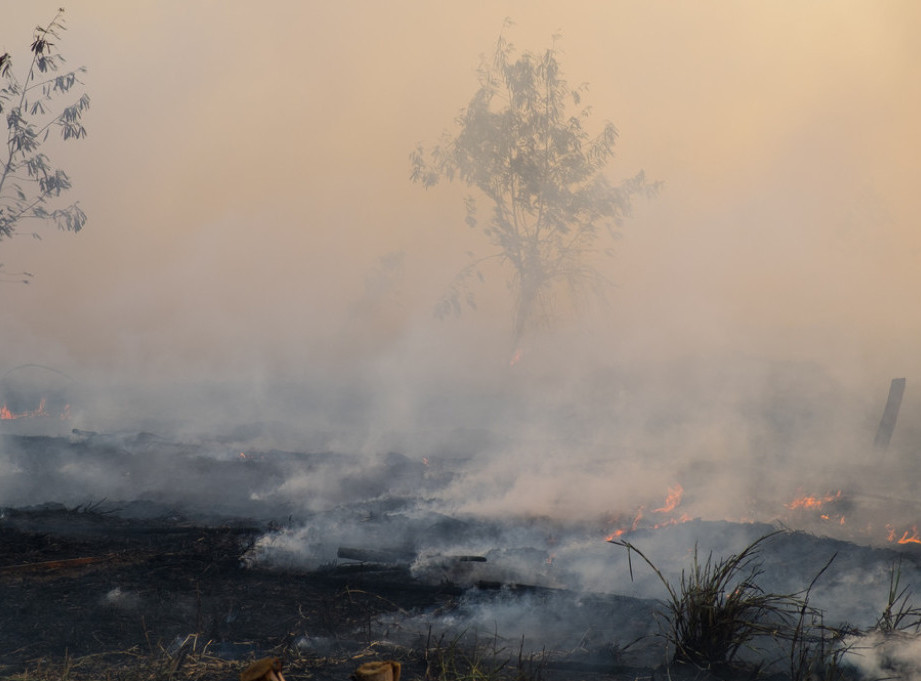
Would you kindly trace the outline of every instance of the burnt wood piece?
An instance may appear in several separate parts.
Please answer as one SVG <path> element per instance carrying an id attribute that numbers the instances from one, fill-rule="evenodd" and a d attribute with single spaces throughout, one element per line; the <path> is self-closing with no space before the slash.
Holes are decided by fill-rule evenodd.
<path id="1" fill-rule="evenodd" d="M 282 663 L 280 659 L 276 657 L 269 657 L 258 660 L 245 669 L 240 675 L 241 681 L 285 681 L 282 675 Z"/>
<path id="2" fill-rule="evenodd" d="M 415 560 L 416 556 L 415 552 L 404 550 L 382 549 L 369 549 L 350 547 L 339 547 L 337 553 L 338 558 L 370 563 L 399 564 L 408 564 Z"/>
<path id="3" fill-rule="evenodd" d="M 389 661 L 376 661 L 365 663 L 358 667 L 353 674 L 351 678 L 355 681 L 399 681 L 401 674 L 401 663 L 396 661 L 391 660 Z"/>
<path id="4" fill-rule="evenodd" d="M 874 448 L 879 451 L 885 451 L 888 449 L 892 434 L 893 434 L 905 389 L 906 382 L 905 378 L 892 379 L 885 409 L 874 440 Z"/>
<path id="5" fill-rule="evenodd" d="M 118 557 L 118 555 L 110 553 L 104 555 L 45 561 L 4 566 L 0 566 L 0 574 L 11 574 L 27 572 L 32 572 L 53 571 L 60 570 L 109 561 Z"/>

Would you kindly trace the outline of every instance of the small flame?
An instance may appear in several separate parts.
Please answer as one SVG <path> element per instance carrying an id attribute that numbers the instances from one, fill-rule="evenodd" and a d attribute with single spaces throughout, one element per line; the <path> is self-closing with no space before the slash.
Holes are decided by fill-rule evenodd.
<path id="1" fill-rule="evenodd" d="M 910 531 L 908 530 L 904 531 L 901 537 L 897 539 L 896 536 L 896 529 L 891 525 L 887 524 L 887 540 L 891 543 L 895 543 L 903 545 L 911 543 L 914 544 L 921 544 L 921 538 L 918 531 L 917 526 L 913 526 Z"/>
<path id="2" fill-rule="evenodd" d="M 654 510 L 655 513 L 668 513 L 672 511 L 680 504 L 683 494 L 683 487 L 679 484 L 677 484 L 673 487 L 669 487 L 667 496 L 663 506 Z"/>
<path id="3" fill-rule="evenodd" d="M 653 509 L 650 513 L 659 513 L 663 514 L 672 512 L 680 505 L 683 495 L 683 488 L 679 483 L 669 488 L 666 498 L 661 507 Z M 627 533 L 637 530 L 644 515 L 644 506 L 637 509 L 630 527 L 624 527 L 617 529 L 606 537 L 606 541 L 611 542 Z M 689 521 L 690 517 L 685 512 L 679 516 L 669 518 L 646 526 L 650 529 L 657 529 Z"/>
<path id="4" fill-rule="evenodd" d="M 19 413 L 15 413 L 10 410 L 6 404 L 0 405 L 0 420 L 14 420 L 22 418 L 42 417 L 49 416 L 48 412 L 46 410 L 46 401 L 43 397 L 35 410 L 27 411 Z M 67 409 L 69 414 L 69 406 L 68 404 Z"/>
<path id="5" fill-rule="evenodd" d="M 824 504 L 834 502 L 840 499 L 842 494 L 841 489 L 833 494 L 828 494 L 821 498 L 817 497 L 807 496 L 800 497 L 785 505 L 789 509 L 793 510 L 798 509 L 816 509 L 821 508 Z M 827 518 L 828 516 L 821 516 Z"/>

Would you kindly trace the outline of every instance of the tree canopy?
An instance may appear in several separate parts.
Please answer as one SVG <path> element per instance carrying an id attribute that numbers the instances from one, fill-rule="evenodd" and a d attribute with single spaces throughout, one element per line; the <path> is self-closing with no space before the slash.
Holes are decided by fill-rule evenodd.
<path id="1" fill-rule="evenodd" d="M 589 257 L 599 250 L 599 237 L 613 237 L 632 210 L 633 196 L 654 193 L 660 185 L 648 182 L 642 171 L 615 185 L 603 174 L 613 155 L 618 134 L 613 124 L 606 121 L 594 136 L 586 128 L 592 109 L 582 103 L 588 86 L 570 88 L 563 76 L 555 46 L 538 55 L 526 52 L 517 56 L 513 45 L 500 35 L 493 58 L 478 69 L 479 87 L 455 120 L 457 132 L 445 132 L 440 143 L 427 152 L 421 144 L 411 154 L 411 180 L 430 189 L 442 179 L 459 180 L 475 191 L 466 198 L 466 224 L 481 231 L 496 251 L 471 262 L 458 275 L 435 311 L 440 316 L 460 313 L 463 307 L 477 305 L 471 285 L 473 278 L 484 279 L 480 267 L 486 260 L 499 260 L 511 269 L 510 286 L 515 297 L 514 338 L 516 345 L 532 326 L 549 321 L 553 315 L 553 297 L 562 287 L 576 294 L 588 288 L 599 292 L 608 280 Z M 488 220 L 479 220 L 477 198 L 485 198 L 489 206 Z"/>

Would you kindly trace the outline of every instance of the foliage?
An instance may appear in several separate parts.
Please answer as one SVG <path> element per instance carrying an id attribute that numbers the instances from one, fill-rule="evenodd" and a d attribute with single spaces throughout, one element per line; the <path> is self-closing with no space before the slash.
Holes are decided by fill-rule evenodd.
<path id="1" fill-rule="evenodd" d="M 541 681 L 543 668 L 543 660 L 525 656 L 523 650 L 523 640 L 514 659 L 496 636 L 491 639 L 482 640 L 477 636 L 467 637 L 462 634 L 450 639 L 443 635 L 434 641 L 430 631 L 425 647 L 423 661 L 425 666 L 424 681 Z"/>
<path id="2" fill-rule="evenodd" d="M 12 56 L 8 52 L 0 56 L 0 110 L 5 116 L 8 131 L 5 158 L 0 157 L 0 240 L 13 236 L 23 221 L 32 220 L 54 223 L 61 230 L 77 232 L 85 225 L 86 216 L 77 203 L 62 207 L 55 207 L 52 201 L 72 187 L 68 174 L 53 164 L 43 150 L 52 132 L 56 131 L 64 141 L 83 139 L 87 135 L 81 119 L 91 103 L 85 92 L 64 107 L 58 106 L 59 99 L 69 96 L 77 85 L 82 85 L 79 76 L 86 68 L 65 71 L 62 67 L 65 61 L 55 48 L 64 28 L 62 8 L 46 27 L 36 27 L 30 49 L 32 56 L 30 65 L 21 79 L 14 73 Z"/>
<path id="3" fill-rule="evenodd" d="M 877 621 L 874 630 L 884 635 L 892 635 L 898 633 L 911 633 L 916 635 L 921 633 L 921 608 L 916 607 L 911 604 L 911 586 L 900 588 L 901 574 L 901 557 L 898 561 L 890 567 L 890 580 L 887 601 L 883 611 Z"/>
<path id="4" fill-rule="evenodd" d="M 473 278 L 483 279 L 481 264 L 494 258 L 509 266 L 513 274 L 510 284 L 516 299 L 514 330 L 516 343 L 529 326 L 552 316 L 552 297 L 562 287 L 576 294 L 586 287 L 599 292 L 607 280 L 589 261 L 604 233 L 612 237 L 631 212 L 634 195 L 655 193 L 659 183 L 647 183 L 643 171 L 615 186 L 602 174 L 613 155 L 618 131 L 607 121 L 595 137 L 584 126 L 592 111 L 581 103 L 587 86 L 571 89 L 563 78 L 557 51 L 552 47 L 539 55 L 526 52 L 516 57 L 513 45 L 500 35 L 493 60 L 479 68 L 479 87 L 456 120 L 458 134 L 445 133 L 441 143 L 427 153 L 420 144 L 411 154 L 411 180 L 429 189 L 442 179 L 462 181 L 492 205 L 488 221 L 479 221 L 476 194 L 466 197 L 466 224 L 480 231 L 498 251 L 473 261 L 458 274 L 450 290 L 435 311 L 440 316 L 460 312 L 463 306 L 477 305 L 470 284 Z"/>
<path id="5" fill-rule="evenodd" d="M 889 587 L 885 605 L 874 626 L 867 630 L 849 632 L 846 651 L 848 655 L 846 661 L 859 668 L 867 678 L 881 678 L 904 679 L 917 677 L 917 652 L 921 630 L 921 610 L 911 604 L 911 587 L 901 587 L 901 556 L 891 565 Z"/>
<path id="6" fill-rule="evenodd" d="M 683 570 L 678 585 L 668 580 L 649 558 L 634 545 L 621 539 L 612 542 L 641 557 L 652 569 L 665 588 L 668 595 L 666 602 L 668 621 L 665 636 L 673 650 L 674 662 L 693 664 L 701 668 L 720 672 L 732 668 L 738 654 L 743 647 L 751 647 L 757 638 L 791 639 L 801 618 L 809 611 L 808 600 L 799 594 L 774 594 L 765 592 L 756 582 L 763 569 L 758 557 L 763 542 L 778 533 L 774 532 L 757 539 L 737 554 L 716 561 L 711 553 L 703 563 L 699 558 L 696 545 L 690 569 Z"/>
<path id="7" fill-rule="evenodd" d="M 855 631 L 847 624 L 837 627 L 830 627 L 824 624 L 824 614 L 809 607 L 809 599 L 814 585 L 838 555 L 834 554 L 820 571 L 816 575 L 802 596 L 800 611 L 790 637 L 790 677 L 792 681 L 835 681 L 845 677 L 843 661 L 853 645 L 849 642 Z"/>

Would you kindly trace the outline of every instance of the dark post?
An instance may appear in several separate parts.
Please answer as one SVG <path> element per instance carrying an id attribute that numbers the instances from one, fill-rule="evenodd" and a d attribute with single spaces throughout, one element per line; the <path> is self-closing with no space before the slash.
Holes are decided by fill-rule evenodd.
<path id="1" fill-rule="evenodd" d="M 892 379 L 890 387 L 888 398 L 880 424 L 878 428 L 874 442 L 874 448 L 881 451 L 887 450 L 895 427 L 906 384 L 906 378 Z"/>

